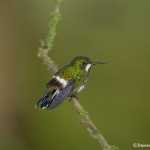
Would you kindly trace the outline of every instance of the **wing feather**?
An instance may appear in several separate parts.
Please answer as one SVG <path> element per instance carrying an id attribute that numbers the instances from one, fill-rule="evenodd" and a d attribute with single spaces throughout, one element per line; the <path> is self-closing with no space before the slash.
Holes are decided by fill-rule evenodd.
<path id="1" fill-rule="evenodd" d="M 70 96 L 73 89 L 75 85 L 75 80 L 70 80 L 72 81 L 69 81 L 67 85 L 63 88 L 57 91 L 56 92 L 56 93 L 51 102 L 48 106 L 48 109 L 51 109 L 49 110 L 53 109 L 63 102 L 68 96 Z"/>

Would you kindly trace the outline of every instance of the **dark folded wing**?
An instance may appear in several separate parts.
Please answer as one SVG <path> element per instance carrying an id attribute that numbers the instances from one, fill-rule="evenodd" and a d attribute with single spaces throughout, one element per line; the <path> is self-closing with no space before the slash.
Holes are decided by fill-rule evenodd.
<path id="1" fill-rule="evenodd" d="M 53 98 L 57 92 L 59 90 L 56 88 L 54 89 L 50 92 L 46 91 L 46 92 L 43 96 L 38 102 L 36 106 L 37 107 L 39 107 L 43 109 L 46 107 L 47 107 L 48 104 L 50 104 Z"/>
<path id="2" fill-rule="evenodd" d="M 70 96 L 73 89 L 75 85 L 75 80 L 72 80 L 68 82 L 68 83 L 65 87 L 61 89 L 56 91 L 56 93 L 51 102 L 48 106 L 48 109 L 53 109 L 63 102 L 68 96 Z"/>

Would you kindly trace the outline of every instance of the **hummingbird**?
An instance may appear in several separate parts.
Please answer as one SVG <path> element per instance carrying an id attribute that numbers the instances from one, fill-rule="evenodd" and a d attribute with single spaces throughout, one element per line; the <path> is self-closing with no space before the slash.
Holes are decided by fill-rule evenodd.
<path id="1" fill-rule="evenodd" d="M 100 64 L 106 64 L 106 62 L 94 62 L 90 59 L 86 57 L 82 56 L 77 56 L 69 63 L 65 66 L 58 70 L 53 76 L 51 80 L 47 83 L 46 87 L 46 91 L 42 98 L 38 101 L 36 106 L 34 107 L 38 107 L 42 109 L 43 109 L 47 107 L 50 110 L 55 108 L 60 104 L 68 97 L 70 97 L 70 101 L 72 97 L 76 97 L 77 99 L 77 94 L 79 94 L 85 87 L 86 82 L 87 82 L 90 70 L 93 65 Z"/>

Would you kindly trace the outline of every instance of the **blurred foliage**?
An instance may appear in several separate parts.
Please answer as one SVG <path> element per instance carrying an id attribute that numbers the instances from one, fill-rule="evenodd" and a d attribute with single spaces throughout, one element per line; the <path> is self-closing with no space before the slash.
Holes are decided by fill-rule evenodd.
<path id="1" fill-rule="evenodd" d="M 150 68 L 149 70 L 150 63 L 149 54 L 150 44 L 149 40 L 150 34 L 150 1 L 132 0 L 121 1 L 117 0 L 113 1 L 109 0 L 75 0 L 65 0 L 62 6 L 62 19 L 58 29 L 57 35 L 54 48 L 50 55 L 58 63 L 60 67 L 64 65 L 77 55 L 84 55 L 96 61 L 105 61 L 110 62 L 104 66 L 96 66 L 92 68 L 88 83 L 84 92 L 79 95 L 80 102 L 89 113 L 96 125 L 111 145 L 115 145 L 123 150 L 133 149 L 133 143 L 149 143 L 150 135 L 150 110 L 149 112 L 150 98 L 149 92 L 150 86 Z M 71 104 L 67 100 L 57 108 L 52 111 L 39 111 L 33 107 L 45 91 L 45 84 L 51 79 L 51 75 L 46 68 L 37 57 L 37 51 L 39 44 L 38 40 L 44 38 L 48 30 L 48 24 L 50 17 L 50 13 L 53 9 L 54 5 L 54 0 L 48 0 L 44 1 L 36 0 L 32 0 L 28 1 L 24 0 L 15 0 L 11 1 L 7 1 L 0 1 L 0 48 L 1 52 L 0 65 L 1 69 L 0 76 L 0 97 L 1 104 L 0 107 L 0 149 L 23 150 L 29 149 L 34 149 L 38 150 L 47 148 L 56 150 L 67 149 L 89 150 L 94 149 L 99 149 L 99 144 L 91 138 L 85 130 L 84 126 L 78 124 L 78 115 Z"/>

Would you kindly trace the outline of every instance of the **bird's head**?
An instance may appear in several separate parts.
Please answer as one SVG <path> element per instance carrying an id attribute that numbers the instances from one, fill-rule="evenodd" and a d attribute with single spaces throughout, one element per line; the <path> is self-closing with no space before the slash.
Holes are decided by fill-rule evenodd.
<path id="1" fill-rule="evenodd" d="M 90 59 L 87 57 L 82 56 L 78 56 L 76 57 L 71 61 L 71 65 L 75 66 L 81 69 L 83 69 L 88 72 L 90 70 L 91 66 L 98 64 L 106 64 L 106 62 L 94 62 Z"/>

